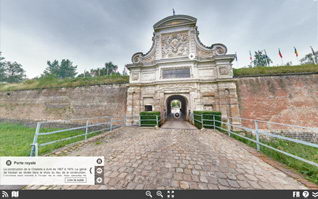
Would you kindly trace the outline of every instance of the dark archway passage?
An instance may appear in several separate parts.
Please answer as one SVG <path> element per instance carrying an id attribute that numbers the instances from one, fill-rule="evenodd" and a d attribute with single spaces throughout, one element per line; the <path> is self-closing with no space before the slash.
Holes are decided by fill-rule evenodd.
<path id="1" fill-rule="evenodd" d="M 172 111 L 172 107 L 171 102 L 175 100 L 179 101 L 181 102 L 180 113 L 180 119 L 181 119 L 185 120 L 187 116 L 187 108 L 188 102 L 186 98 L 186 97 L 179 95 L 171 95 L 173 96 L 169 96 L 166 101 L 167 118 L 170 119 L 174 118 Z"/>

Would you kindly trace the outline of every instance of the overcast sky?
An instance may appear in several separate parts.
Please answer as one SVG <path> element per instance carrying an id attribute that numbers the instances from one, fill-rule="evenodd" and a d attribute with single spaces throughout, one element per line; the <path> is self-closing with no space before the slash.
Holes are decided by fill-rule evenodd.
<path id="1" fill-rule="evenodd" d="M 158 1 L 150 0 L 0 0 L 0 50 L 5 58 L 9 61 L 16 61 L 22 64 L 26 71 L 28 77 L 39 76 L 45 68 L 47 60 L 61 59 L 66 58 L 72 60 L 78 67 L 79 72 L 93 68 L 102 67 L 105 62 L 111 61 L 119 66 L 121 72 L 125 64 L 129 63 L 133 53 L 141 51 L 146 52 L 150 49 L 152 42 L 153 24 L 160 20 L 172 14 L 172 8 L 176 9 L 176 14 L 190 15 L 198 19 L 197 25 L 200 33 L 199 37 L 206 46 L 215 43 L 224 43 L 228 48 L 228 53 L 238 53 L 238 62 L 234 62 L 234 67 L 242 67 L 249 64 L 249 50 L 254 51 L 260 49 L 265 49 L 276 65 L 282 63 L 278 55 L 278 48 L 281 48 L 285 62 L 290 61 L 297 63 L 294 53 L 293 46 L 297 48 L 301 57 L 305 54 L 310 52 L 310 45 L 318 51 L 318 21 L 317 17 L 318 3 L 313 0 L 185 0 L 181 1 L 171 0 Z"/>

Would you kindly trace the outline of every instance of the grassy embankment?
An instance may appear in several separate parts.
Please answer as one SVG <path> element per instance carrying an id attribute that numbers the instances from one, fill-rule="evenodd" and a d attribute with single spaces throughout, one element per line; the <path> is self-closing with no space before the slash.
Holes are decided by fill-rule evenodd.
<path id="1" fill-rule="evenodd" d="M 268 148 L 261 146 L 260 151 L 264 154 L 275 160 L 284 164 L 302 174 L 305 178 L 318 185 L 318 168 L 316 167 L 280 153 Z M 268 145 L 278 149 L 292 154 L 314 162 L 318 163 L 318 149 L 313 147 L 307 146 L 300 144 L 288 141 L 277 139 L 272 139 L 271 141 L 260 139 L 261 142 Z M 246 144 L 251 147 L 256 148 L 256 144 L 253 142 L 232 134 L 231 137 L 236 139 Z M 243 135 L 250 138 L 256 140 L 254 135 L 244 133 Z M 228 134 L 223 130 L 219 129 L 219 131 Z M 239 131 L 235 133 L 240 133 Z"/>
<path id="2" fill-rule="evenodd" d="M 0 84 L 0 91 L 26 90 L 31 89 L 55 88 L 68 87 L 88 86 L 93 85 L 97 85 L 123 83 L 128 83 L 129 79 L 129 76 L 119 76 L 113 75 L 115 76 L 108 76 L 90 77 L 84 78 L 80 77 L 74 78 L 61 79 L 53 78 L 43 78 L 28 80 L 26 80 L 20 83 L 14 83 L 8 84 L 6 83 Z"/>
<path id="3" fill-rule="evenodd" d="M 0 156 L 30 156 L 31 146 L 33 140 L 35 132 L 35 128 L 29 127 L 21 124 L 2 122 L 0 125 Z M 47 135 L 43 135 L 38 137 L 38 142 L 39 144 L 61 139 L 85 133 L 85 129 L 81 130 L 76 130 L 59 133 L 55 134 Z M 80 136 L 80 137 L 40 147 L 39 148 L 39 156 L 50 152 L 56 149 L 64 146 L 68 144 L 76 142 L 84 139 L 84 136 Z M 61 130 L 58 128 L 41 128 L 40 132 L 50 132 L 56 130 Z M 88 135 L 88 138 L 96 135 L 100 133 L 93 133 Z"/>
<path id="4" fill-rule="evenodd" d="M 244 68 L 234 69 L 234 77 L 254 76 L 271 75 L 287 74 L 302 73 L 314 73 L 318 72 L 318 65 L 310 64 L 306 64 L 306 65 L 286 66 L 280 66 L 264 67 Z"/>
<path id="5" fill-rule="evenodd" d="M 68 87 L 88 86 L 95 85 L 111 84 L 122 83 L 129 83 L 129 76 L 122 76 L 114 75 L 110 76 L 91 77 L 85 78 L 81 77 L 64 79 L 50 78 L 41 78 L 29 80 L 26 80 L 20 83 L 4 83 L 0 84 L 0 91 L 26 90 L 31 89 L 55 88 Z M 308 65 L 288 66 L 259 67 L 249 68 L 244 68 L 234 69 L 234 77 L 254 76 L 271 75 L 287 74 L 302 73 L 309 73 L 318 72 L 318 65 L 310 64 L 306 64 Z"/>

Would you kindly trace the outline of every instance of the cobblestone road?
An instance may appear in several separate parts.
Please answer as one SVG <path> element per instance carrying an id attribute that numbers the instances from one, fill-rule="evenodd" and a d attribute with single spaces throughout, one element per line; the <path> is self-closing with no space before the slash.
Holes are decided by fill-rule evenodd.
<path id="1" fill-rule="evenodd" d="M 83 188 L 94 189 L 304 189 L 306 187 L 294 179 L 266 163 L 246 150 L 242 143 L 234 141 L 225 135 L 208 130 L 158 129 L 131 127 L 126 127 L 121 129 L 117 129 L 112 135 L 104 137 L 98 141 L 93 142 L 82 147 L 75 151 L 69 153 L 68 155 L 73 156 L 79 155 L 84 156 L 105 156 L 105 185 L 97 186 L 32 186 L 26 188 L 30 189 L 79 189 Z"/>

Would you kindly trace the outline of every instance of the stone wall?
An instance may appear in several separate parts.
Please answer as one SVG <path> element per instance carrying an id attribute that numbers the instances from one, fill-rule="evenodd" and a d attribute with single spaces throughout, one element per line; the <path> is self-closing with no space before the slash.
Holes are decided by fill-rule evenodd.
<path id="1" fill-rule="evenodd" d="M 308 127 L 318 127 L 318 74 L 313 74 L 309 75 L 297 75 L 275 76 L 239 78 L 237 79 L 237 88 L 240 114 L 242 118 L 258 119 L 268 121 L 298 125 Z M 313 137 L 305 132 L 303 134 L 299 133 L 300 129 L 294 127 L 291 131 L 295 131 L 291 137 L 295 137 L 308 140 L 308 136 Z M 278 125 L 270 125 L 269 129 L 287 129 L 282 126 Z M 259 128 L 268 129 L 267 125 L 261 124 Z M 253 125 L 245 121 L 245 125 L 251 126 Z M 281 134 L 286 134 L 284 130 Z"/>
<path id="2" fill-rule="evenodd" d="M 112 85 L 102 85 L 71 88 L 57 88 L 32 90 L 12 91 L 0 92 L 0 119 L 23 120 L 65 120 L 79 118 L 83 118 L 103 116 L 117 116 L 124 117 L 126 112 L 127 86 L 126 84 L 116 84 Z"/>

